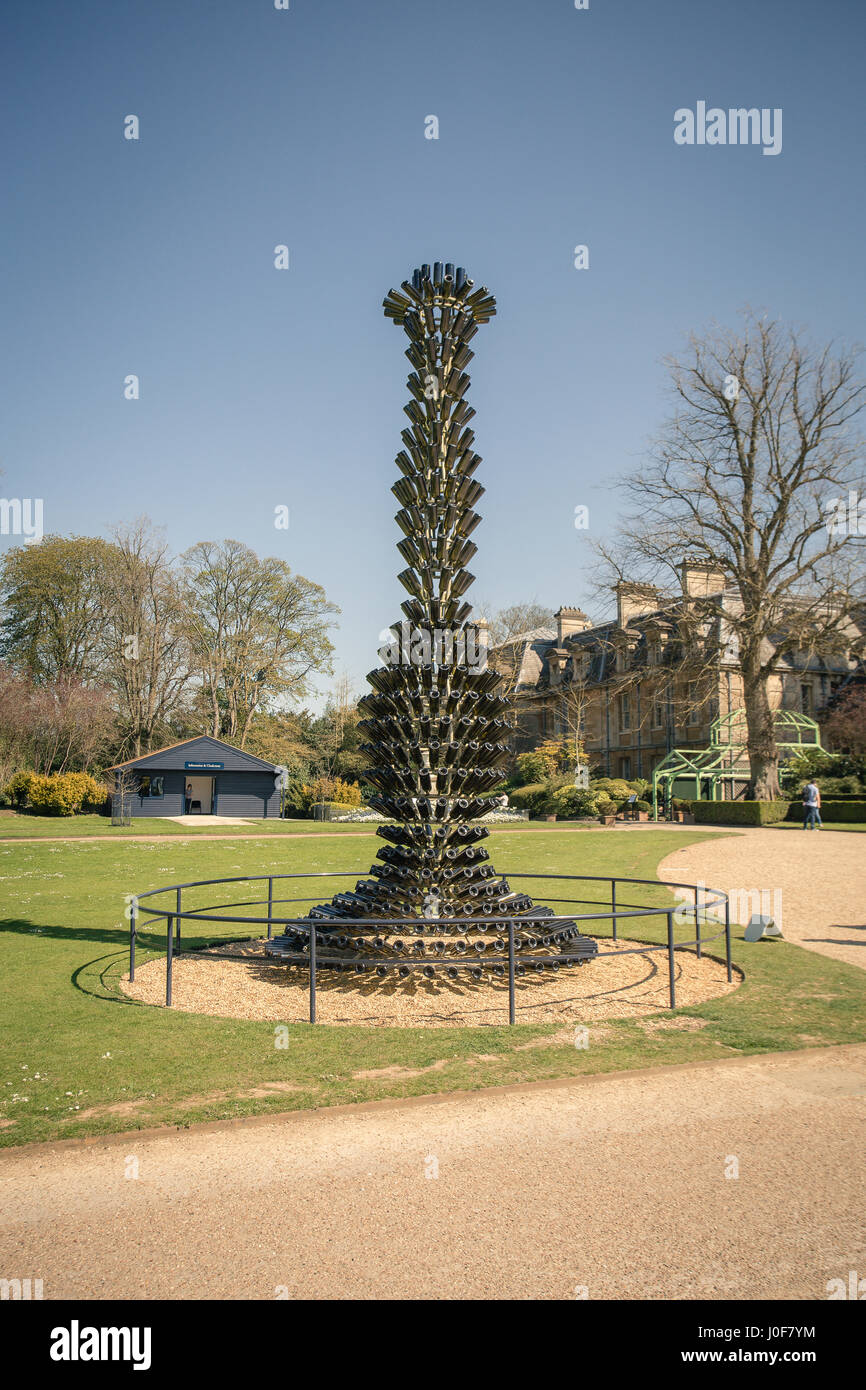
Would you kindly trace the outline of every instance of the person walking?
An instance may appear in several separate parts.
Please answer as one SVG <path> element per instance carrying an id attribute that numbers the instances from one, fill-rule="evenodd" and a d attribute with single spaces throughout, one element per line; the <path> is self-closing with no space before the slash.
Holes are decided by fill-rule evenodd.
<path id="1" fill-rule="evenodd" d="M 803 788 L 803 802 L 804 816 L 803 829 L 821 829 L 820 806 L 821 802 L 819 789 L 815 781 L 811 781 Z"/>

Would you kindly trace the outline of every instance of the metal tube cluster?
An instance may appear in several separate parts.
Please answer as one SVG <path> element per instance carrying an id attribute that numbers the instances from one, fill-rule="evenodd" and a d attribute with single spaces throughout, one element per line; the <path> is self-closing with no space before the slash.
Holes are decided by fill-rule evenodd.
<path id="1" fill-rule="evenodd" d="M 554 913 L 516 891 L 493 868 L 481 843 L 490 832 L 473 822 L 492 805 L 482 796 L 501 780 L 509 702 L 499 691 L 499 676 L 487 668 L 483 630 L 470 621 L 471 607 L 464 597 L 475 578 L 467 567 L 478 549 L 470 538 L 481 518 L 474 508 L 485 491 L 474 476 L 480 463 L 469 422 L 475 413 L 466 401 L 472 338 L 496 312 L 495 300 L 485 287 L 476 288 L 461 266 L 438 262 L 418 269 L 383 301 L 385 315 L 403 328 L 409 340 L 408 421 L 396 461 L 400 476 L 391 488 L 401 507 L 395 518 L 404 536 L 397 546 L 406 565 L 398 577 L 409 597 L 401 604 L 406 620 L 394 625 L 385 665 L 367 676 L 372 691 L 361 700 L 369 781 L 377 790 L 369 803 L 396 824 L 380 825 L 377 834 L 386 841 L 366 879 L 309 912 L 321 939 L 336 939 L 351 957 L 354 928 L 340 928 L 342 918 L 418 918 L 418 934 L 464 937 L 463 950 L 453 949 L 455 969 L 486 948 L 467 939 L 474 918 L 501 917 L 503 933 L 515 921 L 514 949 L 521 953 L 562 947 L 577 961 L 596 955 L 596 944 L 560 919 L 553 933 L 543 934 L 543 921 Z M 384 936 L 371 941 L 359 935 L 354 951 L 364 959 L 406 955 Z M 288 935 L 273 942 L 273 957 L 294 953 L 302 939 Z M 410 962 L 424 969 L 427 946 L 418 942 Z M 489 934 L 492 928 L 478 924 L 474 931 Z"/>

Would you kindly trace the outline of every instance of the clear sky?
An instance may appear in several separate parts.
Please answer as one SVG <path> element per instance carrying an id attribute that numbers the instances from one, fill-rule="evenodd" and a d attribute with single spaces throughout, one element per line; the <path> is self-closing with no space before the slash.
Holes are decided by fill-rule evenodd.
<path id="1" fill-rule="evenodd" d="M 470 394 L 484 486 L 472 598 L 500 606 L 527 599 L 601 609 L 591 597 L 591 535 L 603 535 L 617 514 L 616 474 L 634 466 L 667 412 L 662 356 L 713 319 L 727 325 L 747 303 L 829 339 L 864 336 L 864 4 L 858 0 L 595 0 L 582 12 L 569 0 L 298 0 L 278 12 L 271 0 L 5 0 L 2 9 L 2 285 L 0 489 L 5 497 L 43 497 L 45 532 L 93 534 L 148 513 L 177 552 L 199 540 L 234 537 L 321 583 L 341 609 L 336 661 L 362 688 L 382 628 L 399 617 L 393 459 L 405 421 L 406 337 L 381 315 L 381 296 L 423 261 L 453 260 L 498 297 L 499 315 L 476 336 Z M 782 153 L 767 157 L 759 146 L 675 145 L 674 111 L 697 105 L 783 109 Z M 575 506 L 589 506 L 590 530 L 574 529 Z M 274 508 L 290 507 L 289 531 L 274 529 Z M 124 117 L 139 117 L 140 140 L 124 139 Z M 123 398 L 128 374 L 140 377 L 140 400 Z M 589 269 L 574 269 L 575 245 L 589 246 Z M 274 268 L 276 245 L 289 246 L 289 270 Z M 424 138 L 427 116 L 438 117 L 439 139 Z"/>

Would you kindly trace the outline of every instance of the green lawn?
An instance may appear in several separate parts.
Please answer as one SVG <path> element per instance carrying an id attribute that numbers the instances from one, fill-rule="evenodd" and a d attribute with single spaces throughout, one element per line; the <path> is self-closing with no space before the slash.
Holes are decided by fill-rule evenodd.
<path id="1" fill-rule="evenodd" d="M 780 941 L 746 945 L 736 927 L 734 957 L 746 970 L 746 982 L 734 995 L 681 1011 L 707 1021 L 702 1031 L 646 1033 L 629 1019 L 609 1024 L 604 1040 L 579 1051 L 566 1042 L 517 1052 L 520 1043 L 556 1032 L 554 1024 L 472 1029 L 402 1029 L 292 1025 L 288 1050 L 274 1048 L 274 1024 L 203 1017 L 142 1005 L 121 995 L 117 982 L 127 963 L 128 937 L 123 895 L 166 884 L 222 875 L 341 870 L 347 879 L 322 882 L 321 899 L 366 871 L 380 841 L 369 831 L 359 839 L 224 841 L 213 844 L 186 841 L 0 845 L 0 973 L 3 983 L 0 1145 L 175 1123 L 504 1083 L 866 1039 L 862 972 Z M 490 845 L 496 867 L 508 871 L 593 873 L 653 878 L 658 861 L 677 847 L 707 837 L 706 832 L 564 833 L 553 827 L 493 834 Z M 423 1067 L 444 1059 L 444 1067 L 413 1078 L 355 1079 L 353 1072 L 392 1066 Z M 642 906 L 673 904 L 669 891 L 660 885 L 641 890 Z M 646 919 L 629 930 L 643 939 L 659 939 L 664 919 Z M 298 1090 L 255 1096 L 243 1094 L 271 1082 L 292 1083 Z M 141 934 L 139 962 L 165 943 Z M 605 902 L 609 889 L 604 883 L 587 895 Z M 245 885 L 235 885 L 223 902 L 245 896 Z M 543 901 L 541 885 L 530 889 Z M 185 945 L 195 944 L 185 927 Z"/>

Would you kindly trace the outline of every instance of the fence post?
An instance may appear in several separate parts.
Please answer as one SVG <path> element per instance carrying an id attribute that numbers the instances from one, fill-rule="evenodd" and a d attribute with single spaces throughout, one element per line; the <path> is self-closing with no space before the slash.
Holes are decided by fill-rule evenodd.
<path id="1" fill-rule="evenodd" d="M 730 908 L 729 897 L 726 891 L 725 896 L 725 927 L 726 949 L 727 978 L 729 983 L 732 981 L 731 942 L 730 919 Z"/>
<path id="2" fill-rule="evenodd" d="M 176 920 L 176 944 L 178 951 L 180 950 L 181 938 L 181 924 L 182 902 L 182 887 L 178 887 L 177 891 L 176 900 L 177 913 Z"/>
<path id="3" fill-rule="evenodd" d="M 676 1006 L 675 983 L 674 950 L 673 911 L 667 911 L 667 918 L 668 947 L 669 967 L 669 982 L 670 1006 L 673 1010 Z"/>
<path id="4" fill-rule="evenodd" d="M 268 940 L 272 940 L 272 917 L 273 895 L 273 876 L 270 876 L 268 882 L 268 925 L 267 936 Z"/>
<path id="5" fill-rule="evenodd" d="M 130 965 L 129 976 L 130 982 L 134 981 L 135 975 L 135 960 L 138 904 L 137 898 L 133 897 L 131 902 L 130 911 Z"/>
<path id="6" fill-rule="evenodd" d="M 509 973 L 509 1024 L 513 1025 L 515 1021 L 515 949 L 514 926 L 513 920 L 509 920 L 508 927 L 508 951 Z"/>
<path id="7" fill-rule="evenodd" d="M 310 962 L 309 969 L 310 973 L 309 988 L 309 1017 L 311 1025 L 316 1023 L 316 932 L 315 925 L 311 924 L 309 935 L 309 958 Z"/>
<path id="8" fill-rule="evenodd" d="M 612 929 L 612 940 L 617 941 L 617 927 L 616 910 L 617 906 L 616 891 L 616 880 L 611 878 L 611 907 Z"/>
<path id="9" fill-rule="evenodd" d="M 167 918 L 167 939 L 166 962 L 166 1006 L 170 1007 L 172 1003 L 172 969 L 173 951 L 174 921 L 173 917 L 170 913 Z"/>
<path id="10" fill-rule="evenodd" d="M 695 919 L 696 941 L 696 952 L 697 958 L 701 958 L 702 952 L 700 930 L 700 923 L 698 895 L 701 890 L 698 885 L 695 885 L 694 893 L 695 897 Z"/>

